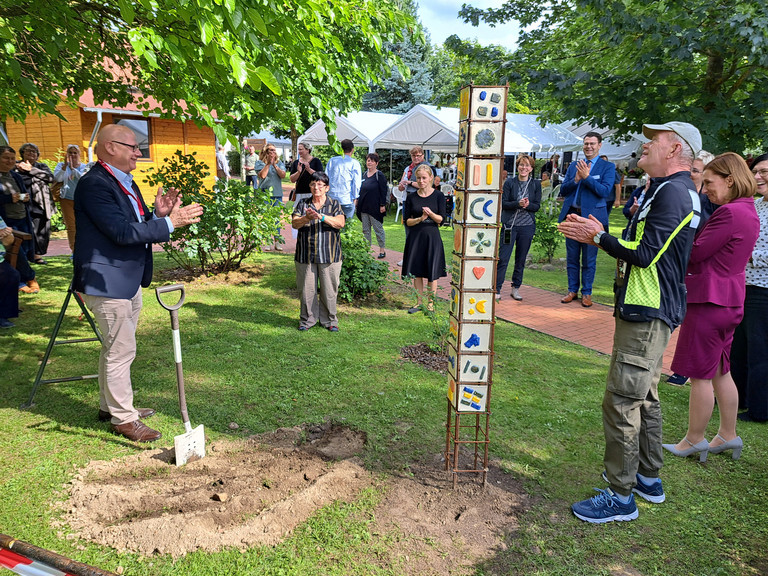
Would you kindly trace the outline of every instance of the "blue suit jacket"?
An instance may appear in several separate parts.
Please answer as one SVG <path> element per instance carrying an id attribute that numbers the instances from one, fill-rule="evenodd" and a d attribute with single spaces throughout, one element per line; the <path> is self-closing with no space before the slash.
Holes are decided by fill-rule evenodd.
<path id="1" fill-rule="evenodd" d="M 579 182 L 575 182 L 576 168 L 576 161 L 570 163 L 560 190 L 560 195 L 565 198 L 559 219 L 559 221 L 564 220 L 575 200 L 577 188 L 579 189 L 581 212 L 583 217 L 588 218 L 590 214 L 595 216 L 605 227 L 608 222 L 608 217 L 606 200 L 614 193 L 615 165 L 600 158 L 596 157 L 593 161 L 589 177 Z"/>
<path id="2" fill-rule="evenodd" d="M 168 241 L 170 236 L 167 223 L 164 218 L 155 218 L 147 208 L 134 182 L 133 186 L 144 211 L 144 221 L 139 221 L 130 200 L 120 187 L 116 179 L 99 164 L 95 164 L 91 170 L 78 181 L 75 197 L 76 237 L 74 255 L 74 289 L 90 295 L 113 298 L 130 299 L 135 295 L 140 286 L 147 287 L 151 282 L 153 270 L 151 243 Z"/>

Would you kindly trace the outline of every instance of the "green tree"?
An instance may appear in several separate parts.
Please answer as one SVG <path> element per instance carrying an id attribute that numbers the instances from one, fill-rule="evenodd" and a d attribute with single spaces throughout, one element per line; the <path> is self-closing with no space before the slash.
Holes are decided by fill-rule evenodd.
<path id="1" fill-rule="evenodd" d="M 345 110 L 358 104 L 364 91 L 394 64 L 392 55 L 382 50 L 385 42 L 396 42 L 415 21 L 392 0 L 323 2 L 318 0 L 291 0 L 280 3 L 251 0 L 118 0 L 106 3 L 94 0 L 55 0 L 45 6 L 26 0 L 2 0 L 0 7 L 0 118 L 22 119 L 32 112 L 53 113 L 62 94 L 73 103 L 84 91 L 92 88 L 96 102 L 106 101 L 121 107 L 136 98 L 145 112 L 163 112 L 175 118 L 189 117 L 212 126 L 221 141 L 227 128 L 244 134 L 269 122 L 290 126 L 296 124 L 297 111 L 290 103 L 299 99 L 305 108 L 332 125 L 335 108 Z"/>
<path id="2" fill-rule="evenodd" d="M 653 1 L 627 0 L 552 0 L 544 6 L 534 0 L 509 0 L 499 9 L 481 10 L 465 5 L 460 14 L 465 20 L 477 24 L 480 20 L 496 25 L 515 19 L 523 26 L 516 56 L 502 66 L 511 81 L 518 77 L 546 99 L 547 120 L 574 120 L 617 129 L 621 135 L 637 132 L 642 123 L 677 119 L 691 122 L 701 129 L 705 148 L 717 151 L 740 150 L 764 143 L 768 138 L 768 92 L 764 88 L 768 79 L 768 7 L 760 0 L 736 0 L 726 4 L 704 0 Z"/>
<path id="3" fill-rule="evenodd" d="M 419 23 L 416 27 L 402 30 L 402 40 L 385 42 L 383 50 L 397 61 L 403 62 L 401 67 L 393 66 L 377 80 L 371 83 L 370 91 L 363 96 L 363 110 L 402 114 L 407 112 L 416 105 L 432 102 L 432 80 L 428 64 L 430 48 L 428 40 Z M 403 0 L 402 7 L 415 21 L 417 17 L 416 7 L 412 0 Z"/>
<path id="4" fill-rule="evenodd" d="M 442 47 L 434 48 L 430 58 L 430 71 L 434 85 L 433 105 L 458 107 L 460 88 L 468 84 L 483 85 L 499 85 L 507 83 L 506 63 L 512 58 L 512 54 L 501 46 L 482 46 L 476 41 L 461 40 L 456 34 L 446 39 Z M 535 94 L 529 92 L 526 86 L 519 82 L 510 83 L 507 110 L 511 112 L 528 114 L 538 110 L 540 104 Z"/>

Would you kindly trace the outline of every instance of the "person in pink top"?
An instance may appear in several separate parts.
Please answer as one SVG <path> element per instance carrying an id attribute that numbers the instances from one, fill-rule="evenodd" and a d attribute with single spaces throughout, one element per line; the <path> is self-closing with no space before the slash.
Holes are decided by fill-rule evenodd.
<path id="1" fill-rule="evenodd" d="M 738 393 L 730 372 L 730 350 L 735 328 L 743 318 L 745 289 L 745 269 L 760 232 L 760 226 L 753 200 L 757 184 L 742 156 L 729 152 L 718 156 L 705 167 L 703 179 L 703 191 L 714 204 L 719 205 L 705 225 L 696 235 L 686 273 L 687 312 L 681 328 L 672 366 L 674 372 L 689 375 L 691 380 L 688 432 L 678 444 L 663 444 L 664 448 L 678 456 L 700 455 L 700 462 L 706 461 L 707 454 L 732 450 L 733 460 L 740 456 L 743 446 L 742 440 L 736 433 Z M 717 435 L 710 444 L 705 438 L 705 432 L 713 411 L 715 395 L 718 402 L 720 423 Z"/>

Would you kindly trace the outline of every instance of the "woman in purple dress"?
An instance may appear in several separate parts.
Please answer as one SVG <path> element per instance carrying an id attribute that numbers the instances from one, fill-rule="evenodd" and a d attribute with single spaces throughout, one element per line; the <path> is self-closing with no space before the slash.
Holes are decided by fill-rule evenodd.
<path id="1" fill-rule="evenodd" d="M 418 303 L 407 311 L 411 314 L 420 311 L 425 282 L 432 296 L 436 295 L 437 280 L 446 275 L 444 248 L 439 228 L 446 214 L 446 202 L 443 193 L 432 188 L 433 174 L 430 166 L 423 164 L 415 169 L 414 174 L 417 185 L 417 191 L 408 195 L 405 202 L 403 215 L 410 232 L 406 238 L 403 260 L 402 277 L 413 277 L 418 299 Z M 431 308 L 431 302 L 427 302 L 427 309 Z"/>
<path id="2" fill-rule="evenodd" d="M 760 228 L 753 199 L 757 185 L 746 163 L 738 154 L 728 152 L 717 157 L 704 169 L 703 191 L 713 203 L 719 206 L 695 238 L 686 274 L 687 312 L 681 329 L 672 365 L 673 372 L 689 375 L 691 380 L 688 432 L 678 444 L 663 444 L 664 449 L 683 457 L 699 453 L 701 462 L 706 460 L 707 454 L 733 450 L 732 457 L 737 460 L 744 444 L 736 432 L 738 393 L 730 372 L 730 350 L 735 328 L 743 317 L 745 289 L 745 268 L 759 234 Z M 713 411 L 715 395 L 717 397 L 720 419 L 718 433 L 710 444 L 705 438 L 705 432 Z"/>

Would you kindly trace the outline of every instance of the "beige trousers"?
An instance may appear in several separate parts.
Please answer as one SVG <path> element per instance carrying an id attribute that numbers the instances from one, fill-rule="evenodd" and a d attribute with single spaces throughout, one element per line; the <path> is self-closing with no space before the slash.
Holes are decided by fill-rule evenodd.
<path id="1" fill-rule="evenodd" d="M 130 371 L 131 365 L 136 355 L 136 343 L 135 334 L 142 305 L 142 292 L 140 287 L 136 294 L 130 299 L 117 299 L 81 294 L 84 301 L 92 312 L 102 334 L 103 340 L 99 362 L 100 409 L 112 413 L 112 423 L 117 425 L 132 422 L 140 417 L 133 405 L 133 394 Z"/>
<path id="2" fill-rule="evenodd" d="M 60 205 L 63 218 L 65 223 L 70 250 L 74 251 L 76 228 L 74 205 L 74 200 L 64 198 L 60 198 Z"/>
<path id="3" fill-rule="evenodd" d="M 300 326 L 309 328 L 313 326 L 319 321 L 322 327 L 338 326 L 337 311 L 337 298 L 342 262 L 322 264 L 303 264 L 295 261 L 297 285 L 300 295 Z"/>

